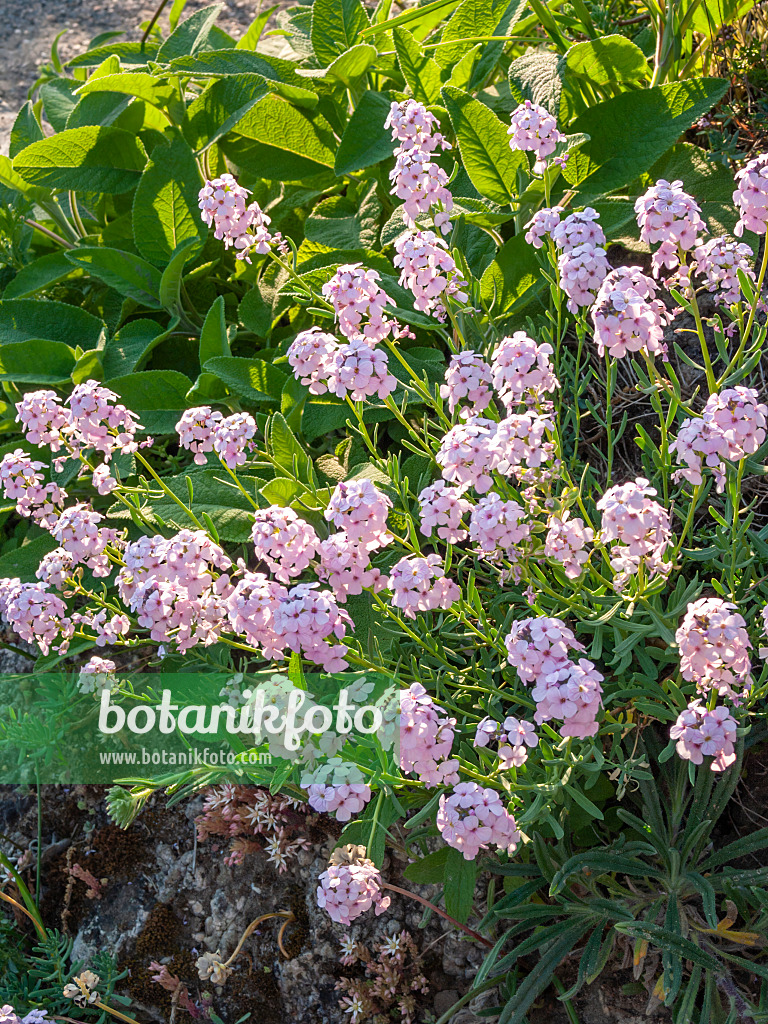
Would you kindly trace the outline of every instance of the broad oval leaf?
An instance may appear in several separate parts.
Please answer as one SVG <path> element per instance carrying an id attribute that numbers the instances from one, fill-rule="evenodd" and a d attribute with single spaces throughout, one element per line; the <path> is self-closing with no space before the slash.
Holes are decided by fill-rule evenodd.
<path id="1" fill-rule="evenodd" d="M 86 126 L 63 131 L 58 134 L 33 143 L 20 152 L 13 162 L 13 170 L 29 183 L 48 187 L 100 193 L 118 193 L 128 191 L 137 185 L 146 163 L 146 153 L 140 140 L 132 133 L 115 127 Z"/>

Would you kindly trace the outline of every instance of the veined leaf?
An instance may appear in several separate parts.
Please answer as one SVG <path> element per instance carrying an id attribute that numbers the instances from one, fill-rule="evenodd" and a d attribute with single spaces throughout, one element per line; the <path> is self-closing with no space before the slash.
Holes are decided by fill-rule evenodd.
<path id="1" fill-rule="evenodd" d="M 158 270 L 142 258 L 121 250 L 104 247 L 79 247 L 66 253 L 66 257 L 71 263 L 103 281 L 121 294 L 134 299 L 138 302 L 150 308 L 160 308 L 159 293 L 161 276 Z"/>
<path id="2" fill-rule="evenodd" d="M 67 130 L 29 145 L 14 159 L 13 168 L 24 180 L 36 185 L 80 191 L 118 193 L 128 191 L 136 186 L 146 163 L 146 154 L 140 140 L 130 132 L 115 127 L 87 126 Z"/>

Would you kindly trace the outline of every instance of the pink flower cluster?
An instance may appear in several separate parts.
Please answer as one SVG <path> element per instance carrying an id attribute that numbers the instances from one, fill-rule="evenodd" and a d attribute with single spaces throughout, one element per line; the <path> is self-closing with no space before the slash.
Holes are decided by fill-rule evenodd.
<path id="1" fill-rule="evenodd" d="M 656 284 L 637 268 L 621 267 L 608 273 L 601 285 L 592 309 L 592 317 L 595 329 L 595 338 L 599 355 L 607 354 L 616 358 L 622 358 L 628 353 L 642 352 L 651 355 L 665 352 L 664 327 L 673 319 L 663 303 L 655 297 Z"/>
<path id="2" fill-rule="evenodd" d="M 528 758 L 528 748 L 537 747 L 538 739 L 533 724 L 510 716 L 501 724 L 486 716 L 478 725 L 473 743 L 476 748 L 484 748 L 493 743 L 498 744 L 499 767 L 505 771 L 522 766 Z"/>
<path id="3" fill-rule="evenodd" d="M 507 416 L 498 423 L 478 417 L 474 417 L 456 425 L 444 435 L 436 456 L 444 479 L 457 485 L 462 492 L 473 486 L 479 495 L 489 491 L 493 483 L 492 472 L 497 471 L 503 475 L 514 475 L 519 481 L 533 482 L 543 463 L 553 455 L 553 444 L 546 440 L 547 430 L 552 428 L 551 420 L 533 413 Z"/>
<path id="4" fill-rule="evenodd" d="M 373 906 L 377 917 L 387 909 L 391 901 L 390 897 L 383 896 L 381 875 L 371 860 L 359 858 L 350 863 L 331 863 L 318 879 L 317 900 L 318 906 L 326 911 L 334 922 L 347 926 Z"/>
<path id="5" fill-rule="evenodd" d="M 436 149 L 449 150 L 451 146 L 435 128 L 438 119 L 420 103 L 411 98 L 399 103 L 393 102 L 384 127 L 392 129 L 392 139 L 400 142 L 394 152 L 395 166 L 389 175 L 393 185 L 391 192 L 403 201 L 403 211 L 406 224 L 413 230 L 420 215 L 429 213 L 433 206 L 439 207 L 433 217 L 436 228 L 446 235 L 451 227 L 449 216 L 453 206 L 453 199 L 448 186 L 448 174 L 430 158 Z"/>
<path id="6" fill-rule="evenodd" d="M 67 496 L 65 491 L 53 482 L 44 485 L 41 470 L 45 468 L 42 462 L 34 461 L 21 449 L 8 452 L 0 461 L 0 482 L 5 497 L 16 501 L 16 511 L 24 517 L 31 518 L 45 529 L 51 529 L 56 522 Z"/>
<path id="7" fill-rule="evenodd" d="M 610 554 L 612 567 L 617 574 L 614 579 L 614 587 L 618 594 L 622 591 L 631 575 L 637 574 L 642 564 L 650 576 L 657 574 L 666 575 L 671 566 L 664 562 L 664 556 L 671 539 L 671 526 L 668 512 L 653 498 L 657 493 L 644 477 L 611 487 L 597 503 L 597 507 L 602 513 L 602 525 L 599 538 L 602 543 L 613 544 Z"/>
<path id="8" fill-rule="evenodd" d="M 288 349 L 288 361 L 294 371 L 294 375 L 316 396 L 329 391 L 341 399 L 348 394 L 353 401 L 361 401 L 375 395 L 383 400 L 397 388 L 397 380 L 388 372 L 388 358 L 386 353 L 372 347 L 366 338 L 361 336 L 342 346 L 334 337 L 314 327 L 298 334 Z"/>
<path id="9" fill-rule="evenodd" d="M 534 683 L 559 670 L 568 662 L 569 651 L 581 652 L 585 649 L 561 619 L 541 616 L 528 618 L 514 622 L 510 632 L 505 639 L 509 662 L 517 671 L 522 681 L 528 684 Z"/>
<path id="10" fill-rule="evenodd" d="M 455 409 L 465 400 L 471 404 L 462 408 L 462 415 L 477 415 L 485 409 L 492 399 L 491 382 L 491 369 L 479 353 L 469 350 L 452 355 L 450 362 L 445 374 L 445 382 L 440 388 L 440 396 L 447 401 L 450 413 L 454 413 Z"/>
<path id="11" fill-rule="evenodd" d="M 574 634 L 558 618 L 538 617 L 521 620 L 513 624 L 512 630 L 505 640 L 509 663 L 514 666 L 524 683 L 533 683 L 532 696 L 537 703 L 534 719 L 538 724 L 555 718 L 563 721 L 559 731 L 563 737 L 587 737 L 595 734 L 598 728 L 596 719 L 601 703 L 603 678 L 592 662 L 582 658 L 573 663 L 568 656 L 569 651 L 584 651 L 583 645 L 575 639 Z"/>
<path id="12" fill-rule="evenodd" d="M 558 143 L 565 139 L 557 127 L 557 121 L 544 107 L 527 100 L 511 113 L 511 125 L 507 132 L 511 136 L 510 147 L 514 150 L 531 152 L 535 155 L 534 173 L 542 173 L 548 164 L 548 158 L 554 153 Z"/>
<path id="13" fill-rule="evenodd" d="M 471 503 L 463 496 L 460 488 L 447 485 L 442 479 L 423 489 L 418 497 L 420 508 L 420 531 L 426 536 L 430 536 L 435 529 L 439 538 L 449 543 L 454 544 L 465 540 L 469 532 L 461 526 L 462 517 L 473 508 Z"/>
<path id="14" fill-rule="evenodd" d="M 392 568 L 388 585 L 392 593 L 391 603 L 396 608 L 400 609 L 407 618 L 415 618 L 417 612 L 422 613 L 439 609 L 448 609 L 462 594 L 457 584 L 445 576 L 442 558 L 436 554 L 430 554 L 425 557 L 419 556 L 402 557 Z"/>
<path id="15" fill-rule="evenodd" d="M 566 510 L 559 516 L 552 516 L 549 521 L 544 548 L 544 555 L 563 564 L 568 579 L 577 579 L 582 573 L 589 554 L 585 547 L 593 542 L 595 532 L 585 525 L 581 518 L 571 518 L 570 512 Z"/>
<path id="16" fill-rule="evenodd" d="M 327 672 L 339 672 L 348 667 L 344 657 L 349 648 L 340 643 L 333 644 L 332 639 L 343 640 L 347 627 L 354 625 L 347 612 L 340 608 L 334 596 L 328 591 L 320 590 L 318 583 L 303 583 L 297 585 L 281 598 L 274 611 L 274 628 L 280 644 L 318 664 Z"/>
<path id="17" fill-rule="evenodd" d="M 711 710 L 703 706 L 700 700 L 694 700 L 678 717 L 677 721 L 670 728 L 670 739 L 677 740 L 676 749 L 678 756 L 697 765 L 702 764 L 705 756 L 713 757 L 710 768 L 713 772 L 723 771 L 736 761 L 735 746 L 737 723 L 728 709 L 722 705 Z"/>
<path id="18" fill-rule="evenodd" d="M 369 345 L 374 345 L 387 337 L 394 323 L 386 317 L 386 306 L 394 304 L 393 300 L 379 285 L 380 276 L 375 270 L 363 269 L 360 263 L 339 266 L 332 278 L 322 286 L 322 294 L 333 306 L 341 333 L 350 340 L 364 338 Z"/>
<path id="19" fill-rule="evenodd" d="M 515 850 L 521 837 L 514 818 L 506 809 L 498 792 L 471 782 L 458 784 L 449 796 L 442 794 L 435 822 L 446 844 L 462 853 L 465 860 L 473 861 L 481 850 L 488 849 L 491 844 L 511 855 Z"/>
<path id="20" fill-rule="evenodd" d="M 679 264 L 679 252 L 692 249 L 696 244 L 698 234 L 707 232 L 706 226 L 700 215 L 701 209 L 692 196 L 684 191 L 681 180 L 670 182 L 660 179 L 635 201 L 636 217 L 642 240 L 650 244 L 662 243 L 653 256 L 654 276 L 658 276 L 662 265 L 673 269 Z"/>
<path id="21" fill-rule="evenodd" d="M 739 386 L 710 395 L 700 418 L 686 419 L 669 447 L 670 452 L 674 452 L 678 463 L 685 466 L 674 475 L 698 486 L 703 482 L 702 471 L 705 467 L 713 471 L 719 492 L 723 491 L 725 480 L 725 461 L 738 462 L 755 453 L 765 440 L 767 407 L 758 402 L 758 392 L 754 389 Z"/>
<path id="22" fill-rule="evenodd" d="M 348 596 L 361 594 L 363 589 L 371 589 L 376 592 L 387 586 L 388 580 L 379 569 L 371 566 L 370 552 L 365 544 L 351 539 L 344 531 L 334 534 L 319 543 L 318 552 L 320 561 L 315 570 L 319 579 L 328 583 L 339 603 L 345 603 Z"/>
<path id="23" fill-rule="evenodd" d="M 61 654 L 65 654 L 75 630 L 75 623 L 68 614 L 66 605 L 60 596 L 49 592 L 49 585 L 43 582 L 33 583 L 21 583 L 17 580 L 2 580 L 0 591 L 0 613 L 21 639 L 31 644 L 36 644 L 45 656 L 52 649 Z"/>
<path id="24" fill-rule="evenodd" d="M 308 803 L 315 810 L 321 813 L 334 813 L 338 821 L 345 822 L 349 821 L 353 814 L 359 813 L 371 799 L 371 790 L 368 785 L 360 784 L 343 784 L 339 785 L 323 784 L 311 784 L 307 789 Z"/>
<path id="25" fill-rule="evenodd" d="M 268 229 L 271 220 L 261 209 L 258 203 L 246 204 L 250 192 L 238 184 L 235 178 L 229 173 L 224 173 L 220 177 L 207 181 L 199 193 L 199 206 L 203 222 L 208 226 L 214 226 L 214 238 L 223 240 L 226 248 L 233 246 L 238 250 L 237 258 L 250 263 L 250 253 L 267 254 L 272 244 L 280 241 L 280 235 L 271 235 Z"/>
<path id="26" fill-rule="evenodd" d="M 84 450 L 90 449 L 103 454 L 105 462 L 109 462 L 115 452 L 124 453 L 135 452 L 139 446 L 135 440 L 135 434 L 140 427 L 137 415 L 119 403 L 119 396 L 93 379 L 75 386 L 68 401 L 69 409 L 63 408 L 54 392 L 45 390 L 26 393 L 17 406 L 18 420 L 28 440 L 40 447 L 49 447 L 54 453 L 65 448 L 69 454 L 76 455 Z"/>
<path id="27" fill-rule="evenodd" d="M 492 560 L 506 558 L 514 562 L 518 559 L 520 545 L 530 538 L 530 524 L 525 521 L 526 510 L 517 502 L 513 500 L 504 501 L 493 491 L 482 498 L 472 511 L 470 520 L 469 535 L 476 547 L 475 552 L 481 557 Z"/>
<path id="28" fill-rule="evenodd" d="M 747 244 L 733 241 L 724 236 L 719 236 L 696 246 L 694 253 L 694 269 L 704 277 L 708 292 L 717 292 L 717 302 L 729 305 L 738 301 L 741 296 L 741 287 L 738 276 L 739 269 L 754 283 L 756 279 L 751 263 L 753 256 L 752 250 Z"/>
<path id="29" fill-rule="evenodd" d="M 441 715 L 431 696 L 420 683 L 414 683 L 400 694 L 399 762 L 403 772 L 418 774 L 420 780 L 430 787 L 458 782 L 458 762 L 450 759 L 456 723 L 455 719 Z"/>
<path id="30" fill-rule="evenodd" d="M 217 641 L 225 624 L 225 600 L 231 588 L 228 572 L 231 567 L 230 558 L 202 531 L 183 530 L 171 538 L 143 537 L 128 545 L 124 554 L 124 567 L 117 576 L 118 591 L 122 600 L 136 615 L 138 624 L 149 631 L 150 637 L 164 649 L 166 644 L 172 644 L 182 653 L 199 643 L 209 646 Z M 216 570 L 222 570 L 221 575 L 215 575 Z"/>
<path id="31" fill-rule="evenodd" d="M 119 537 L 114 529 L 99 528 L 98 524 L 105 518 L 86 503 L 78 503 L 63 510 L 57 521 L 51 528 L 51 533 L 69 557 L 71 565 L 83 564 L 89 567 L 96 577 L 104 577 L 109 575 L 112 567 L 106 549 L 108 545 L 116 545 Z"/>
<path id="32" fill-rule="evenodd" d="M 702 693 L 714 690 L 737 704 L 752 686 L 749 652 L 751 646 L 743 617 L 735 611 L 736 606 L 719 598 L 702 598 L 689 604 L 684 617 L 675 635 L 680 654 L 680 669 L 684 679 L 695 682 Z"/>
<path id="33" fill-rule="evenodd" d="M 324 514 L 326 519 L 331 522 L 339 529 L 345 531 L 349 539 L 371 551 L 392 543 L 392 535 L 388 533 L 386 524 L 389 511 L 393 506 L 391 500 L 374 484 L 368 479 L 359 479 L 339 483 L 334 490 Z"/>
<path id="34" fill-rule="evenodd" d="M 257 431 L 257 426 L 253 417 L 246 413 L 236 413 L 225 418 L 220 412 L 214 411 L 207 405 L 186 410 L 176 425 L 180 447 L 190 450 L 194 455 L 194 462 L 199 465 L 206 464 L 206 454 L 215 450 L 221 461 L 231 469 L 244 464 L 246 460 L 246 454 Z"/>
<path id="35" fill-rule="evenodd" d="M 266 563 L 280 582 L 286 583 L 306 570 L 317 551 L 320 543 L 314 528 L 291 508 L 272 505 L 255 512 L 251 535 L 257 557 Z"/>
<path id="36" fill-rule="evenodd" d="M 545 394 L 555 391 L 559 387 L 559 383 L 553 371 L 550 361 L 553 349 L 549 343 L 537 343 L 523 331 L 516 331 L 512 336 L 503 338 L 495 348 L 491 359 L 492 382 L 506 408 L 510 409 L 518 404 L 539 399 Z"/>
<path id="37" fill-rule="evenodd" d="M 542 208 L 536 211 L 526 226 L 525 241 L 538 249 L 543 247 L 543 239 L 545 235 L 551 235 L 560 222 L 560 215 L 564 212 L 564 208 L 557 206 L 549 208 Z"/>
<path id="38" fill-rule="evenodd" d="M 400 270 L 399 283 L 410 290 L 414 296 L 414 308 L 422 312 L 433 315 L 440 320 L 446 316 L 443 299 L 447 297 L 460 304 L 468 301 L 467 285 L 445 243 L 431 231 L 416 231 L 402 236 L 395 243 L 396 255 L 392 263 Z"/>
<path id="39" fill-rule="evenodd" d="M 582 658 L 576 663 L 570 662 L 543 678 L 538 679 L 531 693 L 538 706 L 533 718 L 538 724 L 555 718 L 564 721 L 559 731 L 563 737 L 588 737 L 596 734 L 598 727 L 596 718 L 602 702 L 602 676 L 591 661 Z"/>
<path id="40" fill-rule="evenodd" d="M 598 291 L 602 283 L 611 270 L 605 250 L 590 244 L 584 244 L 562 252 L 558 260 L 560 286 L 568 298 L 567 307 L 571 313 L 577 313 L 580 308 L 593 305 Z"/>
<path id="41" fill-rule="evenodd" d="M 563 253 L 567 253 L 585 246 L 596 248 L 604 246 L 606 240 L 605 235 L 599 221 L 599 213 L 593 208 L 587 206 L 584 210 L 571 213 L 551 229 L 551 237 L 558 249 Z"/>
<path id="42" fill-rule="evenodd" d="M 734 234 L 740 238 L 745 230 L 764 235 L 768 229 L 768 154 L 761 154 L 748 162 L 736 175 L 737 187 L 733 194 L 733 200 L 740 213 L 740 218 L 734 229 Z"/>

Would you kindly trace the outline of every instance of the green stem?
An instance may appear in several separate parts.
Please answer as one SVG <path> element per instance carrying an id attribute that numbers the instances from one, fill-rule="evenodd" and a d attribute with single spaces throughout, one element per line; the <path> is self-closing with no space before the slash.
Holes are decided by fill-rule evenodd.
<path id="1" fill-rule="evenodd" d="M 189 517 L 199 529 L 207 533 L 206 529 L 189 507 L 186 506 L 180 498 L 171 491 L 154 470 L 140 452 L 136 451 L 134 456 L 145 468 L 167 496 L 177 504 Z"/>

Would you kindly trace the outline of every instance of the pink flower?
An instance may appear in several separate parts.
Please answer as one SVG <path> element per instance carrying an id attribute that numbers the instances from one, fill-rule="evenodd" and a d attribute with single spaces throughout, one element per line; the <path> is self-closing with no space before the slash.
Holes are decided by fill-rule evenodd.
<path id="1" fill-rule="evenodd" d="M 246 464 L 246 451 L 253 447 L 251 442 L 257 431 L 257 424 L 253 417 L 247 413 L 240 412 L 231 415 L 217 424 L 214 432 L 213 447 L 216 453 L 223 463 L 231 469 Z"/>
<path id="2" fill-rule="evenodd" d="M 552 239 L 563 254 L 586 245 L 592 248 L 602 247 L 606 240 L 603 230 L 599 223 L 599 214 L 590 206 L 581 211 L 577 211 L 569 215 L 552 229 Z"/>
<path id="3" fill-rule="evenodd" d="M 317 326 L 299 333 L 289 347 L 287 355 L 295 376 L 303 385 L 308 387 L 311 394 L 320 395 L 328 391 L 330 381 L 334 378 L 341 346 L 333 336 L 323 332 Z"/>
<path id="4" fill-rule="evenodd" d="M 401 609 L 407 618 L 416 618 L 416 613 L 449 608 L 461 595 L 459 587 L 445 576 L 441 557 L 435 554 L 431 554 L 425 557 L 415 556 L 401 558 L 393 567 L 389 579 L 389 588 L 392 592 L 391 604 L 395 607 Z"/>
<path id="5" fill-rule="evenodd" d="M 445 374 L 445 383 L 440 388 L 440 395 L 448 404 L 449 410 L 452 414 L 464 399 L 471 404 L 461 410 L 463 414 L 476 415 L 487 407 L 492 398 L 491 385 L 491 369 L 478 353 L 471 351 L 464 351 L 453 355 Z"/>
<path id="6" fill-rule="evenodd" d="M 111 474 L 107 463 L 103 463 L 94 470 L 92 476 L 92 485 L 100 495 L 104 496 L 112 492 L 118 486 L 117 481 Z"/>
<path id="7" fill-rule="evenodd" d="M 465 860 L 474 860 L 480 851 L 488 848 L 492 844 L 510 855 L 514 852 L 521 837 L 514 818 L 506 809 L 499 794 L 495 790 L 482 787 L 473 782 L 457 784 L 451 794 L 441 796 L 435 823 L 445 842 L 462 853 Z"/>
<path id="8" fill-rule="evenodd" d="M 322 286 L 322 294 L 333 305 L 341 333 L 350 340 L 364 337 L 369 345 L 373 345 L 387 337 L 394 323 L 386 317 L 386 305 L 394 306 L 394 300 L 377 284 L 381 276 L 374 270 L 364 270 L 360 263 L 338 267 L 333 277 Z"/>
<path id="9" fill-rule="evenodd" d="M 521 553 L 520 547 L 530 536 L 530 524 L 524 521 L 525 511 L 521 505 L 513 500 L 503 501 L 494 491 L 480 499 L 477 506 L 472 510 L 469 532 L 470 537 L 477 546 L 475 552 L 482 557 L 494 560 L 505 558 L 515 562 Z"/>
<path id="10" fill-rule="evenodd" d="M 273 505 L 254 513 L 254 522 L 251 533 L 256 555 L 260 560 L 265 561 L 280 582 L 286 583 L 307 569 L 319 546 L 319 539 L 313 527 L 291 509 Z"/>
<path id="11" fill-rule="evenodd" d="M 414 294 L 414 305 L 417 310 L 433 315 L 440 319 L 445 317 L 444 296 L 460 304 L 468 301 L 467 283 L 463 278 L 444 242 L 431 231 L 415 231 L 414 233 L 402 236 L 395 242 L 396 255 L 392 263 L 400 270 L 399 283 Z"/>
<path id="12" fill-rule="evenodd" d="M 457 485 L 460 493 L 473 486 L 480 494 L 488 491 L 493 483 L 491 475 L 498 457 L 492 446 L 497 427 L 493 421 L 478 417 L 474 417 L 455 426 L 444 435 L 435 459 L 441 468 L 443 479 Z"/>
<path id="13" fill-rule="evenodd" d="M 235 633 L 244 637 L 248 644 L 262 649 L 265 657 L 271 659 L 280 659 L 283 655 L 283 646 L 275 630 L 275 611 L 280 601 L 287 598 L 287 591 L 285 587 L 260 573 L 246 572 L 226 598 L 226 613 L 230 626 Z"/>
<path id="14" fill-rule="evenodd" d="M 594 536 L 593 530 L 585 525 L 581 518 L 570 518 L 570 512 L 566 510 L 559 516 L 552 516 L 549 522 L 544 548 L 544 554 L 563 564 L 568 579 L 576 579 L 582 574 L 584 565 L 588 558 L 588 553 L 585 549 L 587 544 L 592 543 Z"/>
<path id="15" fill-rule="evenodd" d="M 74 624 L 68 615 L 65 603 L 58 595 L 49 592 L 47 583 L 27 583 L 15 585 L 18 581 L 3 581 L 6 587 L 2 600 L 3 614 L 12 629 L 27 643 L 36 644 L 45 656 L 52 648 L 60 654 L 65 654 L 74 631 Z"/>
<path id="16" fill-rule="evenodd" d="M 117 395 L 94 380 L 89 380 L 76 386 L 69 399 L 70 411 L 70 429 L 75 440 L 87 448 L 92 448 L 103 453 L 107 462 L 113 452 L 118 451 L 123 454 L 137 450 L 134 435 L 138 426 L 138 417 L 119 403 Z"/>
<path id="17" fill-rule="evenodd" d="M 689 605 L 682 622 L 675 635 L 680 654 L 680 669 L 684 679 L 696 682 L 699 690 L 704 693 L 713 690 L 737 703 L 747 694 L 752 684 L 749 651 L 751 644 L 747 634 L 745 619 L 735 611 L 736 606 L 719 598 L 700 598 Z"/>
<path id="18" fill-rule="evenodd" d="M 331 863 L 318 879 L 317 900 L 318 906 L 326 911 L 334 922 L 347 926 L 362 914 L 374 906 L 377 916 L 386 910 L 390 903 L 390 897 L 382 896 L 382 880 L 379 872 L 371 860 L 359 859 L 352 863 Z"/>
<path id="19" fill-rule="evenodd" d="M 371 790 L 368 785 L 351 783 L 338 785 L 322 784 L 314 784 L 307 786 L 308 804 L 315 810 L 321 813 L 334 813 L 337 820 L 343 822 L 349 821 L 353 814 L 357 814 L 362 811 L 371 798 Z"/>
<path id="20" fill-rule="evenodd" d="M 462 517 L 472 509 L 471 503 L 463 497 L 460 488 L 448 486 L 442 479 L 422 490 L 418 497 L 420 508 L 420 532 L 429 537 L 436 527 L 437 536 L 448 543 L 454 544 L 463 541 L 469 534 L 461 525 Z"/>
<path id="21" fill-rule="evenodd" d="M 651 244 L 662 243 L 662 247 L 653 257 L 654 276 L 658 276 L 661 266 L 676 267 L 679 261 L 678 250 L 688 250 L 693 248 L 700 233 L 706 233 L 707 229 L 700 215 L 700 208 L 694 199 L 682 189 L 682 180 L 671 182 L 660 179 L 635 201 L 635 210 L 642 240 Z"/>
<path id="22" fill-rule="evenodd" d="M 664 327 L 672 318 L 663 303 L 655 298 L 656 284 L 637 268 L 621 267 L 607 274 L 600 287 L 591 313 L 595 329 L 595 339 L 600 357 L 606 353 L 617 358 L 622 358 L 628 353 L 643 352 L 649 355 L 665 352 Z"/>
<path id="23" fill-rule="evenodd" d="M 704 277 L 708 292 L 718 292 L 716 301 L 720 304 L 731 304 L 739 301 L 741 294 L 741 287 L 738 276 L 739 269 L 755 284 L 755 274 L 751 264 L 753 253 L 748 244 L 734 242 L 723 236 L 719 236 L 695 247 L 693 269 Z"/>
<path id="24" fill-rule="evenodd" d="M 333 644 L 331 638 L 343 640 L 347 627 L 353 625 L 349 615 L 339 607 L 334 597 L 330 592 L 318 589 L 318 583 L 304 583 L 294 587 L 280 599 L 274 611 L 274 627 L 280 643 L 296 653 L 301 653 L 311 661 L 322 666 L 325 672 L 339 672 L 348 666 L 343 657 L 349 649 L 341 643 Z"/>
<path id="25" fill-rule="evenodd" d="M 538 679 L 530 694 L 538 704 L 534 718 L 538 724 L 555 718 L 561 720 L 560 734 L 564 737 L 588 737 L 596 734 L 598 729 L 596 718 L 602 702 L 602 676 L 591 661 L 582 658 L 576 663 L 568 661 L 552 672 Z"/>
<path id="26" fill-rule="evenodd" d="M 458 782 L 458 762 L 451 760 L 451 756 L 456 720 L 442 715 L 430 695 L 420 683 L 414 683 L 406 690 L 401 691 L 400 698 L 399 734 L 400 740 L 399 760 L 401 769 L 407 773 L 414 773 L 429 787 Z"/>
<path id="27" fill-rule="evenodd" d="M 558 263 L 560 285 L 568 298 L 567 307 L 571 313 L 577 313 L 579 308 L 592 305 L 602 282 L 610 272 L 611 268 L 604 249 L 585 244 L 565 251 L 559 256 Z"/>
<path id="28" fill-rule="evenodd" d="M 59 451 L 64 443 L 64 434 L 69 424 L 69 419 L 55 392 L 50 390 L 40 390 L 26 393 L 16 407 L 20 425 L 30 443 L 41 447 L 46 446 L 53 452 Z"/>
<path id="29" fill-rule="evenodd" d="M 494 350 L 491 363 L 493 385 L 507 409 L 554 391 L 560 386 L 549 361 L 554 349 L 547 343 L 538 343 L 522 331 L 517 331 L 510 337 L 504 337 Z"/>
<path id="30" fill-rule="evenodd" d="M 653 497 L 657 493 L 643 477 L 609 489 L 597 503 L 597 507 L 603 514 L 599 541 L 608 544 L 615 542 L 611 550 L 611 565 L 618 574 L 613 581 L 616 592 L 621 592 L 629 576 L 637 573 L 641 563 L 645 565 L 649 575 L 658 574 L 665 575 L 672 566 L 664 562 L 664 555 L 671 540 L 671 530 L 669 514 Z"/>
<path id="31" fill-rule="evenodd" d="M 98 525 L 105 518 L 86 503 L 79 503 L 64 510 L 50 531 L 62 548 L 72 556 L 75 564 L 86 564 L 98 578 L 109 575 L 112 567 L 106 551 L 107 544 L 116 544 L 117 534 L 113 529 L 100 529 Z"/>
<path id="32" fill-rule="evenodd" d="M 179 446 L 189 450 L 194 453 L 194 462 L 198 465 L 204 465 L 206 461 L 206 453 L 213 451 L 216 426 L 224 419 L 220 412 L 214 412 L 208 405 L 185 410 L 175 428 L 179 436 Z"/>
<path id="33" fill-rule="evenodd" d="M 44 555 L 35 574 L 38 579 L 57 590 L 63 590 L 67 578 L 73 574 L 76 564 L 74 556 L 69 552 L 60 547 Z"/>
<path id="34" fill-rule="evenodd" d="M 745 230 L 760 234 L 765 234 L 768 226 L 768 154 L 762 154 L 750 160 L 736 175 L 737 187 L 733 194 L 733 200 L 740 213 L 740 218 L 734 229 L 734 234 L 740 238 Z"/>
<path id="35" fill-rule="evenodd" d="M 526 225 L 527 230 L 525 236 L 526 243 L 533 245 L 536 249 L 542 248 L 544 236 L 553 232 L 560 222 L 560 215 L 564 212 L 564 208 L 556 206 L 551 208 L 542 208 L 536 211 L 531 219 Z"/>
<path id="36" fill-rule="evenodd" d="M 557 128 L 557 121 L 544 107 L 527 100 L 511 113 L 511 127 L 507 130 L 510 137 L 510 147 L 514 150 L 519 150 L 533 152 L 535 156 L 534 173 L 542 173 L 547 164 L 547 158 L 554 153 L 557 145 L 564 137 Z"/>
<path id="37" fill-rule="evenodd" d="M 359 479 L 339 483 L 334 490 L 324 515 L 326 519 L 331 522 L 339 529 L 345 531 L 349 539 L 364 546 L 369 551 L 385 546 L 392 542 L 392 536 L 387 532 L 386 523 L 389 510 L 393 507 L 391 500 L 368 479 Z"/>
<path id="38" fill-rule="evenodd" d="M 517 671 L 522 681 L 529 684 L 536 683 L 569 664 L 568 655 L 569 650 L 580 652 L 585 648 L 560 619 L 541 616 L 519 620 L 513 623 L 511 631 L 505 639 L 509 662 Z"/>
<path id="39" fill-rule="evenodd" d="M 214 226 L 214 238 L 224 241 L 225 248 L 232 246 L 238 249 L 238 258 L 250 263 L 250 253 L 266 254 L 272 244 L 279 241 L 279 235 L 271 236 L 268 230 L 270 219 L 255 201 L 247 206 L 249 191 L 238 184 L 235 178 L 229 173 L 224 173 L 220 177 L 207 181 L 199 193 L 199 206 L 203 222 L 208 226 Z"/>
<path id="40" fill-rule="evenodd" d="M 318 544 L 318 551 L 320 562 L 316 570 L 319 579 L 330 586 L 338 602 L 345 603 L 348 596 L 361 594 L 364 589 L 372 589 L 375 593 L 387 586 L 387 578 L 381 574 L 381 570 L 371 567 L 369 551 L 365 544 L 350 539 L 344 531 L 332 535 Z"/>
<path id="41" fill-rule="evenodd" d="M 397 379 L 388 371 L 388 358 L 385 352 L 371 348 L 364 339 L 358 339 L 340 348 L 336 355 L 332 374 L 328 382 L 328 387 L 337 397 L 342 398 L 348 394 L 353 401 L 362 401 L 375 395 L 382 400 L 389 396 L 397 387 Z"/>
<path id="42" fill-rule="evenodd" d="M 445 235 L 451 230 L 449 215 L 453 205 L 453 198 L 448 187 L 448 174 L 430 158 L 435 149 L 451 149 L 450 145 L 440 133 L 432 133 L 437 120 L 422 104 L 410 98 L 400 103 L 393 102 L 384 127 L 392 127 L 392 137 L 401 143 L 394 151 L 395 165 L 389 176 L 393 184 L 391 192 L 403 201 L 404 220 L 409 227 L 415 229 L 419 216 L 430 212 L 434 206 L 438 208 L 434 215 L 435 226 Z"/>
<path id="43" fill-rule="evenodd" d="M 676 722 L 670 729 L 670 739 L 677 740 L 676 751 L 683 760 L 688 760 L 697 765 L 703 764 L 704 756 L 711 756 L 713 760 L 710 766 L 710 771 L 719 772 L 724 770 L 736 761 L 735 747 L 737 723 L 727 708 L 720 706 L 710 710 L 703 706 L 700 700 L 694 700 L 689 704 L 687 709 L 680 713 Z"/>

